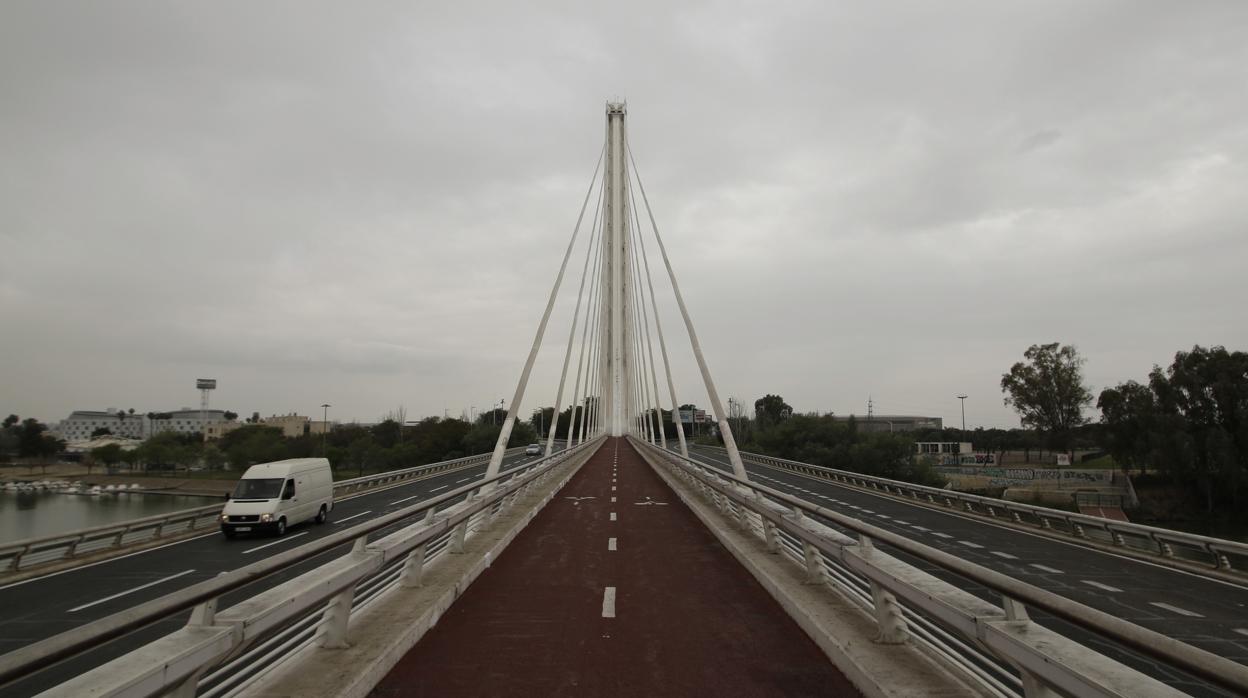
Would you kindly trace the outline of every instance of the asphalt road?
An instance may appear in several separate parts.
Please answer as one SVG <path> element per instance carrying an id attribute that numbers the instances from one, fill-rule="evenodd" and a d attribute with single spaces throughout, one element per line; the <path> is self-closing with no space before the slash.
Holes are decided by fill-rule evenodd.
<path id="1" fill-rule="evenodd" d="M 974 517 L 934 509 L 747 461 L 747 473 L 757 482 L 904 536 L 1232 660 L 1248 665 L 1248 586 L 1231 583 L 999 525 Z M 1197 680 L 1151 662 L 1064 621 L 1033 612 L 1033 617 L 1052 629 L 1195 695 L 1224 695 Z M 999 605 L 998 595 L 892 549 L 888 552 L 974 594 Z M 708 450 L 691 449 L 691 457 L 724 470 L 730 470 L 725 456 Z"/>
<path id="2" fill-rule="evenodd" d="M 161 596 L 366 521 L 403 508 L 484 477 L 484 464 L 337 501 L 326 525 L 307 522 L 290 528 L 284 537 L 240 537 L 229 541 L 218 531 L 138 553 L 0 587 L 0 655 Z M 32 695 L 179 628 L 184 625 L 189 614 L 155 624 L 19 682 L 0 688 L 0 697 Z M 345 553 L 346 545 L 258 582 L 222 600 L 222 609 L 292 578 Z M 504 459 L 504 472 L 540 457 L 519 455 Z M 372 534 L 371 538 L 379 538 L 410 521 Z"/>

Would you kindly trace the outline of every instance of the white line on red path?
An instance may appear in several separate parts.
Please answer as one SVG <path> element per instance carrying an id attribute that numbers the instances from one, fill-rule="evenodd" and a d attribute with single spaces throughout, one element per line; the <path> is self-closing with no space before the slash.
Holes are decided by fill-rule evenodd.
<path id="1" fill-rule="evenodd" d="M 617 551 L 617 538 L 612 537 L 608 539 L 608 551 Z"/>
<path id="2" fill-rule="evenodd" d="M 614 618 L 616 614 L 615 609 L 616 591 L 616 587 L 605 587 L 602 608 L 602 617 L 607 618 Z"/>

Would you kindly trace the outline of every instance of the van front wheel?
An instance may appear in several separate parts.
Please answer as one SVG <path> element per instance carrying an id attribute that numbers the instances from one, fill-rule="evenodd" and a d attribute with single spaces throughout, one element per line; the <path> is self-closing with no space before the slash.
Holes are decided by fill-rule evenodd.
<path id="1" fill-rule="evenodd" d="M 280 537 L 285 534 L 286 528 L 286 521 L 284 517 L 278 520 L 276 527 L 276 535 Z"/>
<path id="2" fill-rule="evenodd" d="M 327 519 L 327 510 L 326 505 L 322 504 L 317 516 L 314 521 L 318 524 L 324 524 Z"/>

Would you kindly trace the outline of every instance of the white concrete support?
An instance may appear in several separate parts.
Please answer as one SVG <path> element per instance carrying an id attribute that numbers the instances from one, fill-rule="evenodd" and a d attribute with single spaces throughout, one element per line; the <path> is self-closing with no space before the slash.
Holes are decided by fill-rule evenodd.
<path id="1" fill-rule="evenodd" d="M 607 137 L 606 166 L 604 173 L 606 192 L 605 225 L 603 231 L 609 280 L 608 304 L 610 321 L 607 326 L 607 378 L 605 392 L 607 404 L 605 408 L 606 425 L 611 436 L 622 436 L 630 430 L 628 420 L 630 416 L 628 400 L 630 363 L 627 335 L 627 309 L 631 284 L 627 284 L 628 254 L 628 222 L 626 188 L 627 160 L 625 149 L 625 124 L 626 106 L 621 103 L 607 103 Z"/>
<path id="2" fill-rule="evenodd" d="M 571 237 L 569 241 L 530 350 L 526 363 L 519 380 L 505 420 L 487 469 L 484 479 L 489 480 L 498 475 L 514 423 L 516 415 L 521 406 L 529 377 L 543 338 L 571 254 L 576 241 L 587 205 L 602 162 L 601 154 L 588 188 Z"/>
<path id="3" fill-rule="evenodd" d="M 741 459 L 727 416 L 712 378 L 676 278 L 648 201 L 643 184 L 634 164 L 633 170 L 637 177 L 637 181 L 664 264 L 668 273 L 677 302 L 689 336 L 694 354 L 704 381 L 711 407 L 715 413 L 720 431 L 735 475 L 742 480 L 749 479 Z"/>
<path id="4" fill-rule="evenodd" d="M 880 644 L 904 644 L 909 638 L 909 634 L 902 610 L 894 595 L 872 579 L 870 586 L 874 612 L 879 634 L 873 639 Z M 859 550 L 861 555 L 868 555 L 875 550 L 871 539 L 862 534 L 859 538 Z"/>
<path id="5" fill-rule="evenodd" d="M 333 596 L 328 603 L 322 616 L 320 627 L 321 635 L 318 643 L 320 647 L 328 649 L 344 649 L 349 647 L 348 634 L 350 614 L 356 585 L 351 585 Z M 366 536 L 361 536 L 355 540 L 351 554 L 355 556 L 361 556 L 365 554 L 368 541 Z"/>

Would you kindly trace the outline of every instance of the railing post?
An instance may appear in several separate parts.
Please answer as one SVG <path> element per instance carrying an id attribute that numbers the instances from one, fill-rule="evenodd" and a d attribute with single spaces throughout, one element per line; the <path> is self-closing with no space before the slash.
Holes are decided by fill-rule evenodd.
<path id="1" fill-rule="evenodd" d="M 1025 698 L 1058 698 L 1059 694 L 1042 682 L 1033 674 L 1015 665 L 1019 671 L 1023 686 Z M 1030 622 L 1029 616 L 1024 604 L 1008 596 L 1002 596 L 1002 605 L 1007 621 Z"/>
<path id="2" fill-rule="evenodd" d="M 878 633 L 874 640 L 878 644 L 905 644 L 909 637 L 908 628 L 900 605 L 893 594 L 872 579 L 870 587 Z M 872 541 L 867 535 L 859 535 L 859 550 L 861 555 L 870 555 L 875 549 Z"/>
<path id="3" fill-rule="evenodd" d="M 318 643 L 320 647 L 328 649 L 341 649 L 349 647 L 348 636 L 350 614 L 355 588 L 355 584 L 332 597 L 325 609 L 321 622 L 322 634 Z M 351 555 L 363 553 L 367 544 L 367 536 L 361 536 L 355 540 Z"/>
<path id="4" fill-rule="evenodd" d="M 199 679 L 209 667 L 202 667 L 198 670 L 193 672 L 177 685 L 167 691 L 164 695 L 170 698 L 194 698 L 197 693 Z M 214 622 L 218 603 L 218 599 L 214 598 L 200 604 L 194 608 L 187 624 L 188 627 L 197 626 L 212 626 Z"/>

